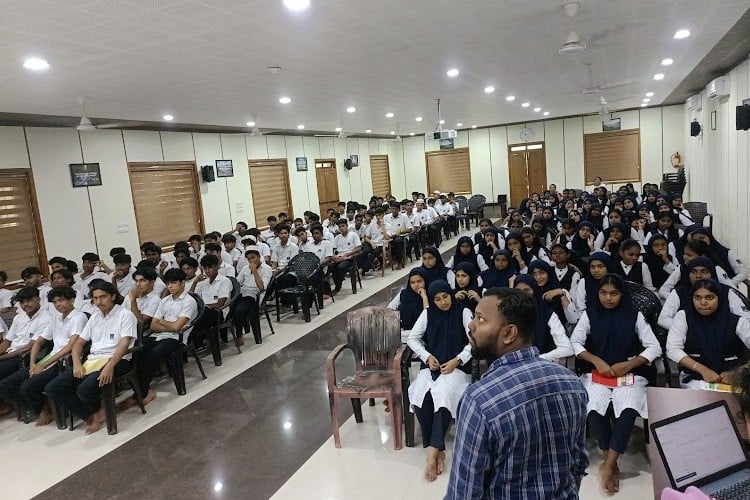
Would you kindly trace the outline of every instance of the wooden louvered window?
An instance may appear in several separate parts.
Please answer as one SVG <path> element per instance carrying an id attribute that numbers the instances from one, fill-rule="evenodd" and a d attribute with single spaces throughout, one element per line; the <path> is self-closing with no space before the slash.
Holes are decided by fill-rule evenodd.
<path id="1" fill-rule="evenodd" d="M 47 276 L 47 265 L 43 237 L 34 187 L 31 169 L 0 169 L 0 268 L 7 273 L 9 283 L 20 282 L 20 274 L 23 269 L 30 266 L 39 267 Z"/>
<path id="2" fill-rule="evenodd" d="M 584 135 L 584 170 L 587 183 L 593 182 L 595 177 L 601 177 L 605 183 L 641 182 L 640 157 L 640 147 L 639 128 L 618 131 L 597 133 Z"/>
<path id="3" fill-rule="evenodd" d="M 128 163 L 129 173 L 139 238 L 140 242 L 152 241 L 163 247 L 172 246 L 175 242 L 186 240 L 191 234 L 204 234 L 203 213 L 196 166 L 194 163 L 182 162 L 166 162 L 162 163 Z"/>
<path id="4" fill-rule="evenodd" d="M 373 191 L 373 195 L 378 196 L 384 196 L 391 193 L 390 177 L 389 170 L 388 155 L 370 155 L 370 163 Z"/>
<path id="5" fill-rule="evenodd" d="M 469 148 L 461 148 L 451 150 L 427 152 L 426 156 L 428 192 L 431 193 L 437 190 L 444 192 L 453 192 L 456 194 L 471 194 L 471 177 L 469 155 Z"/>
<path id="6" fill-rule="evenodd" d="M 266 225 L 266 218 L 271 215 L 275 216 L 280 212 L 286 212 L 290 218 L 293 218 L 287 159 L 272 159 L 270 160 L 255 160 L 249 161 L 250 180 L 256 224 L 259 227 Z"/>

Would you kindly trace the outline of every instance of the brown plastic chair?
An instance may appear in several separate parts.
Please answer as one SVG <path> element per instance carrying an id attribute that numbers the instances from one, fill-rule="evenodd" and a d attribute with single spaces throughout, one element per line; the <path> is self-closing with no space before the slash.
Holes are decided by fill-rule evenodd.
<path id="1" fill-rule="evenodd" d="M 369 306 L 347 313 L 347 343 L 338 346 L 327 356 L 326 365 L 329 400 L 334 441 L 336 447 L 341 448 L 339 429 L 339 415 L 337 399 L 343 397 L 351 400 L 356 422 L 362 423 L 361 398 L 385 398 L 388 402 L 392 419 L 395 450 L 403 448 L 402 430 L 403 410 L 402 402 L 401 361 L 405 346 L 401 345 L 400 318 L 399 313 L 381 306 Z M 354 374 L 341 380 L 337 380 L 335 368 L 336 358 L 346 349 L 352 350 L 356 364 Z"/>

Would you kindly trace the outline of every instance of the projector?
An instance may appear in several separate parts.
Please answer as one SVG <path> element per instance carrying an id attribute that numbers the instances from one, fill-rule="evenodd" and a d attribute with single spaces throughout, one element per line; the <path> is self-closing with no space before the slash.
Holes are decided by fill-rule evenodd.
<path id="1" fill-rule="evenodd" d="M 425 134 L 426 139 L 431 140 L 436 140 L 453 139 L 457 138 L 457 130 L 434 130 L 436 131 L 429 132 Z"/>

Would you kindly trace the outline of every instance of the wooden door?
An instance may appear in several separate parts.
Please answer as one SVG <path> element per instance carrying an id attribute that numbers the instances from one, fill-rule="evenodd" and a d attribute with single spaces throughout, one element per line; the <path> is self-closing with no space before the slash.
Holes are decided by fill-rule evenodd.
<path id="1" fill-rule="evenodd" d="M 339 201 L 339 194 L 335 159 L 315 160 L 315 165 L 320 214 L 324 214 L 328 208 L 335 208 Z"/>
<path id="2" fill-rule="evenodd" d="M 517 144 L 508 146 L 510 193 L 511 206 L 518 207 L 523 199 L 528 198 L 532 192 L 537 192 L 541 195 L 546 188 L 546 159 L 544 147 L 544 143 L 534 143 L 530 144 Z"/>

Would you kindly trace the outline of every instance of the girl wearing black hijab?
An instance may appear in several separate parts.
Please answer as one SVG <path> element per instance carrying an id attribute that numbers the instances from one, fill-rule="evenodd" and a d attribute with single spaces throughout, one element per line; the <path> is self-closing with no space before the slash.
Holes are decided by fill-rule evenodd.
<path id="1" fill-rule="evenodd" d="M 516 276 L 513 286 L 533 297 L 536 303 L 537 318 L 535 324 L 533 343 L 539 350 L 541 358 L 554 362 L 573 355 L 572 345 L 564 327 L 555 311 L 548 301 L 543 298 L 543 292 L 533 277 L 527 274 Z"/>
<path id="2" fill-rule="evenodd" d="M 528 274 L 534 278 L 542 293 L 542 298 L 546 301 L 548 306 L 557 314 L 560 321 L 564 326 L 567 323 L 575 324 L 578 319 L 578 312 L 575 307 L 568 292 L 562 287 L 552 266 L 545 262 L 537 259 L 528 266 Z"/>
<path id="3" fill-rule="evenodd" d="M 388 304 L 388 308 L 394 310 L 398 310 L 400 314 L 401 340 L 405 343 L 411 330 L 416 322 L 422 311 L 428 307 L 428 301 L 426 289 L 425 271 L 420 267 L 416 267 L 411 270 L 408 275 L 406 287 Z"/>
<path id="4" fill-rule="evenodd" d="M 512 257 L 510 262 L 510 266 L 513 270 L 515 274 L 526 272 L 527 263 L 523 252 L 524 246 L 523 238 L 520 232 L 511 232 L 505 237 L 506 245 L 506 249 L 510 252 Z"/>
<path id="5" fill-rule="evenodd" d="M 655 223 L 651 225 L 651 227 L 644 240 L 644 244 L 648 244 L 651 238 L 657 235 L 662 235 L 667 239 L 669 243 L 675 242 L 681 238 L 684 234 L 682 230 L 675 227 L 675 215 L 670 211 L 668 212 L 662 212 L 658 215 Z"/>
<path id="6" fill-rule="evenodd" d="M 619 247 L 622 241 L 630 238 L 630 228 L 620 222 L 618 223 L 614 223 L 600 233 L 595 240 L 594 244 L 596 251 L 604 251 L 612 255 L 616 255 L 619 251 Z"/>
<path id="7" fill-rule="evenodd" d="M 614 261 L 609 255 L 604 252 L 595 252 L 589 258 L 586 276 L 580 280 L 573 296 L 576 309 L 580 312 L 586 310 L 587 306 L 596 302 L 596 295 L 599 288 L 599 282 L 607 273 L 615 273 Z"/>
<path id="8" fill-rule="evenodd" d="M 709 246 L 703 241 L 695 239 L 688 242 L 683 250 L 683 264 L 676 268 L 670 275 L 658 291 L 659 296 L 666 300 L 672 290 L 676 288 L 689 287 L 688 273 L 687 268 L 688 264 L 697 257 L 709 257 Z M 736 288 L 731 279 L 727 276 L 727 272 L 720 266 L 716 265 L 715 261 L 709 258 L 715 269 L 715 273 L 714 277 L 720 282 L 730 286 Z"/>
<path id="9" fill-rule="evenodd" d="M 495 287 L 510 287 L 509 279 L 516 274 L 511 264 L 512 258 L 510 251 L 504 249 L 496 251 L 492 258 L 492 265 L 486 270 L 481 272 L 479 276 L 478 282 L 482 289 L 487 289 Z"/>
<path id="10" fill-rule="evenodd" d="M 422 255 L 422 265 L 420 267 L 424 272 L 427 287 L 432 282 L 438 280 L 448 280 L 448 270 L 444 263 L 438 250 L 432 246 L 424 248 Z"/>
<path id="11" fill-rule="evenodd" d="M 458 304 L 468 309 L 473 313 L 478 303 L 482 296 L 482 291 L 478 284 L 478 272 L 475 266 L 468 262 L 462 262 L 456 267 L 455 272 L 454 298 Z"/>
<path id="12" fill-rule="evenodd" d="M 409 387 L 408 392 L 412 408 L 420 424 L 423 438 L 423 446 L 428 449 L 424 476 L 429 481 L 433 481 L 444 471 L 445 449 L 445 437 L 452 418 L 457 416 L 458 403 L 470 382 L 471 358 L 471 347 L 469 343 L 468 326 L 472 319 L 472 313 L 455 302 L 449 284 L 441 279 L 428 284 L 429 307 L 423 311 L 410 333 L 407 344 L 422 361 L 421 370 Z"/>
<path id="13" fill-rule="evenodd" d="M 446 267 L 455 271 L 457 265 L 463 262 L 468 262 L 475 266 L 479 271 L 484 270 L 488 267 L 483 256 L 476 253 L 472 239 L 468 236 L 461 236 L 457 242 L 455 252 L 447 264 Z"/>
<path id="14" fill-rule="evenodd" d="M 587 221 L 583 221 L 578 224 L 576 233 L 568 245 L 568 248 L 577 253 L 581 257 L 588 257 L 595 248 L 594 244 L 596 237 L 596 229 L 594 225 Z"/>
<path id="15" fill-rule="evenodd" d="M 749 277 L 748 269 L 733 251 L 719 243 L 712 235 L 709 228 L 699 227 L 692 232 L 692 239 L 705 242 L 709 247 L 709 257 L 726 271 L 727 275 L 735 286 L 737 286 Z"/>
<path id="16" fill-rule="evenodd" d="M 677 261 L 673 256 L 669 254 L 668 247 L 669 243 L 666 237 L 660 234 L 651 237 L 646 247 L 643 256 L 643 263 L 649 268 L 653 286 L 657 290 L 662 286 L 669 276 L 679 265 Z"/>
<path id="17" fill-rule="evenodd" d="M 589 222 L 594 225 L 597 231 L 603 230 L 604 218 L 602 206 L 597 201 L 596 203 L 592 203 L 588 212 L 584 217 L 584 220 Z"/>
<path id="18" fill-rule="evenodd" d="M 714 280 L 698 280 L 691 288 L 691 299 L 685 308 L 677 313 L 669 330 L 666 347 L 668 357 L 680 366 L 680 383 L 682 388 L 699 389 L 706 389 L 705 382 L 732 385 L 731 371 L 747 360 L 747 349 L 750 345 L 750 323 L 747 318 L 734 314 L 730 311 L 728 295 L 731 291 Z"/>
<path id="19" fill-rule="evenodd" d="M 587 409 L 589 416 L 589 425 L 605 457 L 599 470 L 601 487 L 608 493 L 616 493 L 619 488 L 619 471 L 617 460 L 625 450 L 637 416 L 647 419 L 646 388 L 648 384 L 646 365 L 654 361 L 662 352 L 658 341 L 643 315 L 635 309 L 625 282 L 619 275 L 608 274 L 601 279 L 597 294 L 597 300 L 584 312 L 571 336 L 571 340 L 575 354 L 582 362 L 584 373 L 581 378 L 589 397 Z M 618 382 L 618 377 L 629 375 L 626 383 Z"/>
<path id="20" fill-rule="evenodd" d="M 491 226 L 484 231 L 482 239 L 475 245 L 474 249 L 476 254 L 481 256 L 485 263 L 488 267 L 492 257 L 496 251 L 505 248 L 505 241 L 499 234 L 498 230 L 494 227 Z"/>

